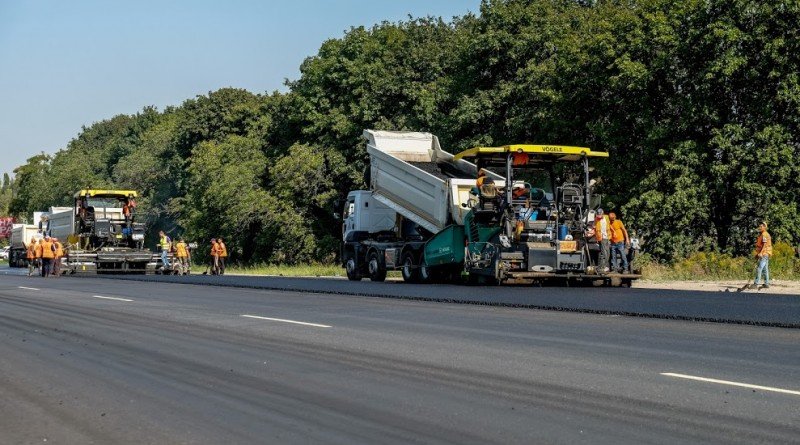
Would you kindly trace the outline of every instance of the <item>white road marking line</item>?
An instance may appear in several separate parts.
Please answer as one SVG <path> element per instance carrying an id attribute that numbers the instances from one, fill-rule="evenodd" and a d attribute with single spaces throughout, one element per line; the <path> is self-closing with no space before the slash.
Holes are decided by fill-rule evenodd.
<path id="1" fill-rule="evenodd" d="M 18 286 L 18 288 L 27 290 L 40 291 L 40 289 L 36 288 L 22 286 Z"/>
<path id="2" fill-rule="evenodd" d="M 722 380 L 674 373 L 660 373 L 661 375 L 671 377 L 693 380 L 705 382 L 714 383 L 760 390 L 800 396 L 800 391 L 791 390 L 745 383 Z"/>
<path id="3" fill-rule="evenodd" d="M 113 297 L 108 297 L 96 295 L 91 296 L 94 298 L 113 300 L 120 301 L 131 302 L 135 300 Z"/>
<path id="4" fill-rule="evenodd" d="M 249 315 L 243 314 L 242 317 L 265 320 L 282 322 L 301 325 L 308 326 L 326 328 L 331 328 L 332 326 L 320 324 L 303 322 L 291 320 L 265 317 L 261 316 Z"/>

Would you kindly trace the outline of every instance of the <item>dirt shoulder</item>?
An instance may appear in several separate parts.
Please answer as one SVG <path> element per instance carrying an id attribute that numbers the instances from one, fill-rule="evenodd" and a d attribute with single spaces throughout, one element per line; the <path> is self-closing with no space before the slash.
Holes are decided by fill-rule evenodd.
<path id="1" fill-rule="evenodd" d="M 639 280 L 634 283 L 633 287 L 637 288 L 652 289 L 684 290 L 718 292 L 736 292 L 746 283 L 742 280 L 738 281 L 662 281 Z M 752 290 L 743 290 L 747 293 L 767 294 L 796 295 L 800 297 L 800 281 L 773 280 L 770 284 L 770 289 Z"/>

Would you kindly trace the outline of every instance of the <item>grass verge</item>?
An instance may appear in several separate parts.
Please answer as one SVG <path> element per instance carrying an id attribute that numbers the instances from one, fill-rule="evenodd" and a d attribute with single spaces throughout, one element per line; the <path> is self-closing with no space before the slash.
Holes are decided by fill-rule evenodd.
<path id="1" fill-rule="evenodd" d="M 319 264 L 297 265 L 273 264 L 260 264 L 247 266 L 234 264 L 226 267 L 226 274 L 237 275 L 265 275 L 295 277 L 305 276 L 306 277 L 335 277 L 344 275 L 344 270 L 339 264 Z M 192 268 L 192 274 L 201 274 L 208 269 L 204 266 L 194 265 Z"/>
<path id="2" fill-rule="evenodd" d="M 711 252 L 697 252 L 683 259 L 678 260 L 671 264 L 659 263 L 647 254 L 640 255 L 636 260 L 636 267 L 642 269 L 643 278 L 654 281 L 713 281 L 754 279 L 757 260 L 753 257 L 735 257 L 725 253 Z M 800 281 L 800 260 L 796 258 L 794 249 L 786 243 L 777 243 L 773 249 L 773 256 L 769 259 L 770 279 Z"/>

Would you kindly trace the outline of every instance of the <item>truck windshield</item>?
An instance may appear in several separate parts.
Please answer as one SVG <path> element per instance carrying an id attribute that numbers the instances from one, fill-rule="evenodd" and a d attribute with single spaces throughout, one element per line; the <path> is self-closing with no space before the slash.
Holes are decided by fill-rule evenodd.
<path id="1" fill-rule="evenodd" d="M 96 208 L 122 208 L 123 203 L 116 198 L 100 198 L 94 197 L 92 198 L 88 198 L 87 202 L 88 206 Z"/>

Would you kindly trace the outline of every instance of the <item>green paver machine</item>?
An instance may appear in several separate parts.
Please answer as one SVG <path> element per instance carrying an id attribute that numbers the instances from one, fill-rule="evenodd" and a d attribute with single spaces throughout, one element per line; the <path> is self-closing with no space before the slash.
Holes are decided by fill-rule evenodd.
<path id="1" fill-rule="evenodd" d="M 425 265 L 435 277 L 437 268 L 449 268 L 453 262 L 462 262 L 470 280 L 477 283 L 528 283 L 556 279 L 627 286 L 640 275 L 611 273 L 599 274 L 596 266 L 599 247 L 590 230 L 594 225 L 595 211 L 599 204 L 599 196 L 593 199 L 589 163 L 591 158 L 606 158 L 609 154 L 581 147 L 542 145 L 507 145 L 500 147 L 481 147 L 470 149 L 455 155 L 456 160 L 463 159 L 471 161 L 480 169 L 488 169 L 506 178 L 501 186 L 490 178 L 473 189 L 472 210 L 465 216 L 463 225 L 450 225 L 426 242 L 424 253 Z M 561 183 L 559 176 L 569 179 Z"/>

